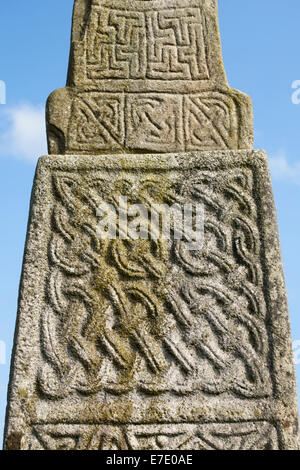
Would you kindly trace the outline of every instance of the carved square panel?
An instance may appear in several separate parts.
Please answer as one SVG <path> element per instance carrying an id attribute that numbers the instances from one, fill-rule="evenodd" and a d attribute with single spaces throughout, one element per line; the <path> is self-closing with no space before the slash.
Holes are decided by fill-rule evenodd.
<path id="1" fill-rule="evenodd" d="M 93 92 L 91 93 L 82 93 L 77 95 L 72 104 L 70 122 L 67 136 L 69 149 L 73 152 L 80 151 L 87 151 L 92 147 L 94 151 L 107 150 L 115 151 L 121 149 L 124 144 L 124 95 L 116 93 L 101 93 Z"/>
<path id="2" fill-rule="evenodd" d="M 127 94 L 126 101 L 126 147 L 130 150 L 144 150 L 161 152 L 184 151 L 183 132 L 182 102 L 183 97 L 179 95 L 167 94 L 160 93 L 154 94 L 150 93 L 140 94 Z"/>
<path id="3" fill-rule="evenodd" d="M 234 100 L 228 95 L 213 91 L 211 92 L 204 92 L 200 94 L 188 95 L 184 98 L 184 121 L 186 140 L 186 150 L 189 151 L 201 148 L 209 150 L 217 147 L 221 149 L 238 148 L 239 141 L 238 115 Z"/>

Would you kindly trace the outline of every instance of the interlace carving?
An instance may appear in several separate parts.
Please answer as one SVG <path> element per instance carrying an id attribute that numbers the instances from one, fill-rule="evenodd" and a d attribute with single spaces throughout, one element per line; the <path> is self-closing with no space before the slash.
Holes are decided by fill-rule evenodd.
<path id="1" fill-rule="evenodd" d="M 73 393 L 94 394 L 101 390 L 116 394 L 129 393 L 134 390 L 147 394 L 175 393 L 183 395 L 200 390 L 206 394 L 231 393 L 241 397 L 254 398 L 269 396 L 272 390 L 269 373 L 267 369 L 268 341 L 265 322 L 266 314 L 256 208 L 252 195 L 252 172 L 237 171 L 230 177 L 225 173 L 211 174 L 203 172 L 187 183 L 171 183 L 157 176 L 136 179 L 133 174 L 121 179 L 112 174 L 103 179 L 95 175 L 92 184 L 79 175 L 56 174 L 53 179 L 56 201 L 53 212 L 54 231 L 49 246 L 50 273 L 47 283 L 48 303 L 43 314 L 42 329 L 43 354 L 46 361 L 39 373 L 39 387 L 46 396 L 58 399 Z M 190 251 L 185 240 L 144 239 L 134 240 L 123 239 L 99 240 L 96 234 L 97 221 L 96 212 L 101 201 L 109 202 L 117 207 L 118 197 L 126 195 L 132 204 L 140 203 L 149 208 L 158 202 L 170 205 L 186 201 L 203 204 L 206 213 L 204 249 L 200 251 Z"/>
<path id="2" fill-rule="evenodd" d="M 278 450 L 278 437 L 276 428 L 269 422 L 246 422 L 244 423 L 219 423 L 198 425 L 194 424 L 172 425 L 148 425 L 108 426 L 95 425 L 91 426 L 85 425 L 36 425 L 31 439 L 30 448 L 36 450 L 40 449 L 51 450 L 187 450 Z"/>

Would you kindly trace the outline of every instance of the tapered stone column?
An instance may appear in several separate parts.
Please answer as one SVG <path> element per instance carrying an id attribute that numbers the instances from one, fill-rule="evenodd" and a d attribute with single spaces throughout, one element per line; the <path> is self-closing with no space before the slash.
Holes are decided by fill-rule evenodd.
<path id="1" fill-rule="evenodd" d="M 48 136 L 50 153 L 84 154 L 97 153 L 160 152 L 164 153 L 216 149 L 250 149 L 253 145 L 252 104 L 246 95 L 229 88 L 223 65 L 217 17 L 217 2 L 209 0 L 118 1 L 114 0 L 89 2 L 77 0 L 75 4 L 70 61 L 67 87 L 53 93 L 48 100 Z"/>
<path id="2" fill-rule="evenodd" d="M 5 443 L 7 449 L 196 449 L 297 449 L 297 401 L 289 319 L 274 203 L 266 153 L 253 150 L 252 106 L 249 97 L 229 87 L 223 66 L 217 16 L 217 2 L 212 0 L 90 0 L 75 0 L 68 85 L 50 95 L 47 106 L 47 130 L 50 155 L 40 158 L 34 184 L 20 293 L 18 318 L 8 404 Z M 168 238 L 159 231 L 148 230 L 153 217 L 162 216 L 161 207 L 202 208 L 201 243 L 191 248 L 191 233 L 184 231 L 179 238 L 175 217 Z M 115 236 L 99 234 L 99 224 L 106 215 L 109 227 L 116 221 Z"/>

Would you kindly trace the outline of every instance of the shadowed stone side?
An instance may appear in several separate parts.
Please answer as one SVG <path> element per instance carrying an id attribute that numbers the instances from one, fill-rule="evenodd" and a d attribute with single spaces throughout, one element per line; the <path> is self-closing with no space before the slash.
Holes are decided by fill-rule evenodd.
<path id="1" fill-rule="evenodd" d="M 266 154 L 261 151 L 206 151 L 182 154 L 112 156 L 60 156 L 42 157 L 39 162 L 34 186 L 19 303 L 18 323 L 6 427 L 6 448 L 35 449 L 291 449 L 297 449 L 297 401 L 290 331 L 275 212 Z M 96 235 L 98 207 L 102 200 L 116 204 L 118 195 L 126 195 L 131 204 L 142 201 L 147 207 L 154 201 L 170 203 L 170 201 L 201 203 L 205 208 L 204 245 L 202 251 L 188 251 L 184 240 L 99 240 Z"/>
<path id="2" fill-rule="evenodd" d="M 252 105 L 250 98 L 239 91 L 229 88 L 223 64 L 218 24 L 216 0 L 107 0 L 99 1 L 75 0 L 70 59 L 67 87 L 56 91 L 49 97 L 47 107 L 47 129 L 50 154 L 78 154 L 177 152 L 212 149 L 251 149 L 253 145 L 253 128 Z"/>

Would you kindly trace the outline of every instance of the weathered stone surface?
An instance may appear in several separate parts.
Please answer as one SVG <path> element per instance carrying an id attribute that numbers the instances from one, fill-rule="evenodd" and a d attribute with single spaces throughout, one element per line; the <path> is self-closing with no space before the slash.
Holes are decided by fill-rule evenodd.
<path id="1" fill-rule="evenodd" d="M 223 65 L 218 24 L 216 0 L 99 0 L 93 1 L 75 0 L 70 62 L 67 87 L 56 91 L 49 97 L 47 108 L 48 141 L 50 154 L 83 154 L 147 152 L 179 152 L 212 149 L 251 149 L 253 145 L 253 129 L 252 106 L 250 98 L 242 93 L 229 88 Z"/>
<path id="2" fill-rule="evenodd" d="M 262 151 L 205 151 L 184 154 L 109 156 L 53 156 L 40 158 L 35 181 L 20 294 L 16 347 L 13 359 L 6 432 L 7 448 L 41 449 L 297 449 L 297 401 L 287 305 L 272 192 L 266 156 Z M 148 240 L 99 240 L 96 235 L 97 207 L 103 200 L 116 204 L 117 195 L 127 195 L 129 203 L 142 202 L 147 206 L 153 202 L 188 201 L 203 204 L 205 211 L 204 248 L 200 251 L 188 251 L 184 241 Z"/>
<path id="3" fill-rule="evenodd" d="M 5 447 L 11 449 L 296 449 L 298 428 L 295 378 L 287 304 L 270 177 L 265 152 L 252 150 L 253 130 L 251 100 L 228 86 L 223 65 L 218 27 L 216 0 L 75 0 L 70 62 L 67 86 L 49 96 L 47 108 L 47 130 L 50 156 L 40 158 L 35 181 L 20 292 L 18 320 L 6 422 Z M 204 244 L 191 251 L 188 236 L 176 240 L 175 229 L 168 240 L 156 231 L 156 237 L 124 237 L 124 227 L 119 221 L 117 238 L 109 239 L 98 238 L 99 205 L 110 204 L 111 218 L 120 200 L 129 205 L 141 204 L 147 213 L 158 204 L 200 206 L 204 211 Z"/>

